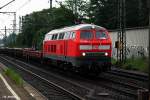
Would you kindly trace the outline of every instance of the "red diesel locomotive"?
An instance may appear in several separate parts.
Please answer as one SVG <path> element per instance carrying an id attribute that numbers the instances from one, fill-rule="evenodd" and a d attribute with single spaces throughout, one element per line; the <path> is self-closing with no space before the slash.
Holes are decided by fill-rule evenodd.
<path id="1" fill-rule="evenodd" d="M 45 35 L 45 39 L 43 41 L 43 50 L 41 51 L 36 51 L 30 48 L 10 48 L 0 49 L 0 53 L 4 53 L 15 57 L 20 57 L 24 58 L 28 60 L 33 59 L 39 60 L 42 62 L 53 64 L 60 67 L 60 68 L 67 69 L 75 71 L 79 71 L 85 73 L 95 73 L 96 75 L 101 72 L 109 70 L 111 66 L 111 59 L 112 43 L 109 35 L 107 30 L 104 28 L 96 25 L 88 24 L 79 24 L 81 25 L 77 25 L 69 27 L 53 30 L 48 33 Z"/>
<path id="2" fill-rule="evenodd" d="M 67 27 L 50 31 L 50 32 L 45 35 L 45 38 L 43 42 L 43 58 L 49 60 L 53 63 L 57 64 L 59 66 L 67 67 L 68 69 L 72 69 L 81 71 L 99 73 L 99 72 L 109 70 L 111 66 L 111 59 L 112 43 L 109 35 L 107 30 L 104 28 L 96 25 L 90 24 L 79 24 L 81 25 L 70 26 L 72 27 Z"/>

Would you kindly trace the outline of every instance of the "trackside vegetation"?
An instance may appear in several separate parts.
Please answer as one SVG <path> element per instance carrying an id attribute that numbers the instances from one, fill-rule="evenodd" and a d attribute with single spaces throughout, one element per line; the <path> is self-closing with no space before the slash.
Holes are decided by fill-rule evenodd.
<path id="1" fill-rule="evenodd" d="M 123 69 L 132 70 L 140 71 L 141 72 L 148 73 L 148 59 L 145 57 L 130 57 L 132 58 L 128 58 L 125 63 L 120 65 L 119 67 Z M 116 60 L 112 58 L 112 64 L 116 64 L 118 62 Z"/>
<path id="2" fill-rule="evenodd" d="M 4 71 L 5 76 L 6 75 L 11 79 L 18 85 L 22 86 L 23 84 L 23 80 L 19 74 L 12 69 L 8 68 Z"/>

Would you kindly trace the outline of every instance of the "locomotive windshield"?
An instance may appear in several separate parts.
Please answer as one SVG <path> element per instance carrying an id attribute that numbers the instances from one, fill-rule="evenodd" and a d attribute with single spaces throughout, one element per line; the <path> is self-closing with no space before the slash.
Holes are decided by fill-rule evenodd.
<path id="1" fill-rule="evenodd" d="M 106 39 L 107 37 L 107 36 L 106 32 L 98 31 L 96 33 L 96 38 L 99 39 Z"/>
<path id="2" fill-rule="evenodd" d="M 89 31 L 82 31 L 80 34 L 80 38 L 83 39 L 92 39 L 93 37 L 93 33 Z"/>

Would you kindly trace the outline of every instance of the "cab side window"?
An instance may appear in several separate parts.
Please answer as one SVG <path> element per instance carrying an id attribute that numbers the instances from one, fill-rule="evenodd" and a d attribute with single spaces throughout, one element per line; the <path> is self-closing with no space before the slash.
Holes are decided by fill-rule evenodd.
<path id="1" fill-rule="evenodd" d="M 65 39 L 74 39 L 75 37 L 75 32 L 66 32 L 64 38 Z"/>
<path id="2" fill-rule="evenodd" d="M 74 39 L 75 37 L 75 32 L 71 32 L 70 37 L 70 39 Z"/>
<path id="3" fill-rule="evenodd" d="M 52 36 L 52 40 L 54 40 L 54 36 L 55 38 L 54 33 Z"/>
<path id="4" fill-rule="evenodd" d="M 69 39 L 70 33 L 71 32 L 66 32 L 64 38 L 65 39 Z"/>
<path id="5" fill-rule="evenodd" d="M 52 40 L 57 40 L 57 38 L 58 34 L 53 34 L 52 36 Z"/>
<path id="6" fill-rule="evenodd" d="M 48 40 L 51 40 L 52 39 L 52 35 L 48 35 Z"/>
<path id="7" fill-rule="evenodd" d="M 51 40 L 52 39 L 52 35 L 51 34 L 47 34 L 49 35 L 46 35 L 44 40 L 47 41 L 47 40 Z"/>
<path id="8" fill-rule="evenodd" d="M 60 33 L 58 39 L 63 39 L 65 34 L 66 33 Z"/>

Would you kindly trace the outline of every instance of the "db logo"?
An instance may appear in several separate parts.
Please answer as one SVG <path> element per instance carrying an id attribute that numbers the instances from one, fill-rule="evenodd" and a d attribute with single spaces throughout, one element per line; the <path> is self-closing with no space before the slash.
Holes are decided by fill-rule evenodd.
<path id="1" fill-rule="evenodd" d="M 98 49 L 98 45 L 94 45 L 93 48 L 94 49 Z"/>

